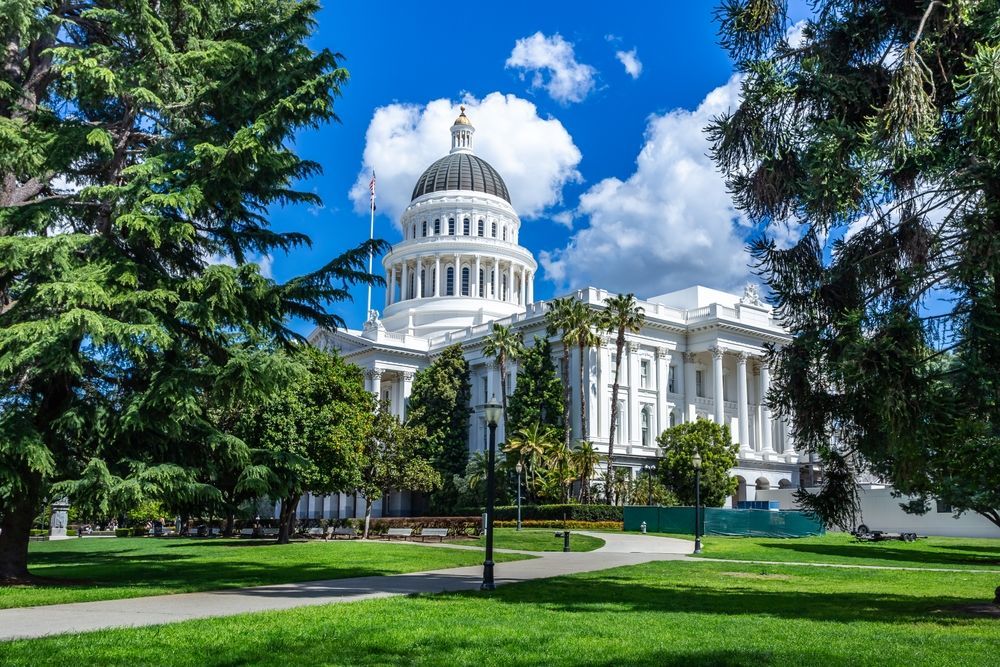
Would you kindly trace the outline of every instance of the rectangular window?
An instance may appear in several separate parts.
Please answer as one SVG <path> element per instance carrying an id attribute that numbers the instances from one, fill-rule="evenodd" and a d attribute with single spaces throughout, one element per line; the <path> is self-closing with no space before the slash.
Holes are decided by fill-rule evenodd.
<path id="1" fill-rule="evenodd" d="M 478 222 L 478 234 L 479 238 L 484 236 L 485 224 L 484 220 L 480 219 Z"/>
<path id="2" fill-rule="evenodd" d="M 610 371 L 611 379 L 612 383 L 617 382 L 617 354 L 613 352 L 610 355 L 610 360 L 611 366 Z"/>
<path id="3" fill-rule="evenodd" d="M 939 499 L 936 502 L 936 513 L 951 513 L 952 509 L 951 505 Z"/>
<path id="4" fill-rule="evenodd" d="M 482 403 L 487 403 L 489 399 L 488 388 L 488 377 L 485 376 L 481 378 L 482 396 Z"/>
<path id="5" fill-rule="evenodd" d="M 616 444 L 621 444 L 623 441 L 623 434 L 625 430 L 624 424 L 626 416 L 625 403 L 624 401 L 619 401 L 615 432 L 616 440 Z"/>
<path id="6" fill-rule="evenodd" d="M 455 234 L 455 220 L 453 219 L 449 219 L 448 224 L 448 234 L 454 236 Z"/>
<path id="7" fill-rule="evenodd" d="M 668 367 L 668 390 L 671 394 L 676 392 L 675 383 L 675 379 L 676 367 L 672 365 Z"/>
<path id="8" fill-rule="evenodd" d="M 727 375 L 723 375 L 722 381 L 723 387 L 723 400 L 728 401 L 732 400 L 730 397 L 729 383 L 726 382 Z"/>
<path id="9" fill-rule="evenodd" d="M 441 228 L 440 219 L 435 219 L 433 227 L 433 231 L 435 235 L 439 235 L 441 232 Z"/>
<path id="10" fill-rule="evenodd" d="M 467 236 L 471 235 L 470 220 L 468 219 L 463 219 L 463 235 Z"/>
<path id="11" fill-rule="evenodd" d="M 650 388 L 650 364 L 648 360 L 640 360 L 640 386 L 644 388 Z"/>
<path id="12" fill-rule="evenodd" d="M 696 397 L 705 397 L 704 378 L 704 372 L 701 370 L 695 370 Z"/>

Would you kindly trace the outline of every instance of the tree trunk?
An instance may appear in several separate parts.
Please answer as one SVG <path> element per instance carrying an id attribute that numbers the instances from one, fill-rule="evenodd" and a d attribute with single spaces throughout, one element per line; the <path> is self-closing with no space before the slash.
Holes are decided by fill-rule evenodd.
<path id="1" fill-rule="evenodd" d="M 618 414 L 619 377 L 624 341 L 624 328 L 619 328 L 616 344 L 615 375 L 612 390 L 612 397 L 609 442 L 605 483 L 605 491 L 608 504 L 614 504 L 614 491 L 612 487 L 615 435 L 617 426 Z"/>
<path id="2" fill-rule="evenodd" d="M 0 522 L 0 585 L 28 582 L 32 579 L 28 572 L 28 548 L 31 526 L 40 500 L 36 491 L 32 487 L 32 491 L 20 496 L 8 504 Z"/>
<path id="3" fill-rule="evenodd" d="M 365 496 L 363 496 L 365 500 L 365 514 L 363 534 L 363 539 L 367 540 L 369 536 L 370 524 L 371 517 L 372 505 L 371 501 Z"/>
<path id="4" fill-rule="evenodd" d="M 277 544 L 289 544 L 292 532 L 294 519 L 297 505 L 301 497 L 301 493 L 282 499 L 281 510 L 279 516 L 279 532 L 277 540 Z"/>
<path id="5" fill-rule="evenodd" d="M 582 344 L 579 347 L 580 355 L 579 376 L 580 376 L 581 424 L 581 432 L 583 441 L 589 440 L 589 431 L 587 421 L 587 392 L 588 388 L 585 381 L 585 371 L 584 356 L 586 352 L 586 346 Z"/>
<path id="6" fill-rule="evenodd" d="M 566 447 L 569 448 L 571 443 L 571 412 L 572 390 L 569 382 L 570 362 L 569 348 L 564 337 L 562 342 L 563 346 L 563 360 L 561 372 L 564 394 L 564 408 L 563 412 L 564 428 L 564 442 Z"/>
<path id="7" fill-rule="evenodd" d="M 510 436 L 508 429 L 508 413 L 506 387 L 506 360 L 504 355 L 501 355 L 498 362 L 501 384 L 501 400 L 503 411 L 504 437 L 505 441 Z"/>
<path id="8" fill-rule="evenodd" d="M 233 510 L 228 510 L 226 516 L 226 521 L 223 533 L 223 537 L 232 537 L 234 533 L 235 513 Z"/>

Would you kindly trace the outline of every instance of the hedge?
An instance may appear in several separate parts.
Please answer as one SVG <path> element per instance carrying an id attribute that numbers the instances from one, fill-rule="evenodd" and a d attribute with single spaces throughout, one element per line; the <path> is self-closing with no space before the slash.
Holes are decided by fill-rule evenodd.
<path id="1" fill-rule="evenodd" d="M 114 532 L 116 537 L 131 537 L 133 528 L 117 528 Z"/>
<path id="2" fill-rule="evenodd" d="M 600 504 L 552 504 L 550 505 L 522 505 L 521 512 L 522 520 L 534 520 L 553 521 L 557 520 L 578 521 L 588 521 L 593 522 L 600 521 L 623 522 L 623 508 L 619 506 Z M 513 506 L 500 506 L 496 507 L 495 521 L 502 521 L 517 520 L 517 505 Z M 481 508 L 458 508 L 458 512 L 465 514 L 480 514 L 486 510 Z"/>
<path id="3" fill-rule="evenodd" d="M 540 528 L 590 530 L 612 530 L 619 531 L 623 530 L 623 523 L 612 521 L 564 521 L 528 520 L 522 520 L 522 528 Z M 509 528 L 516 527 L 517 521 L 510 521 L 498 520 L 493 524 L 497 527 Z"/>
<path id="4" fill-rule="evenodd" d="M 370 533 L 377 535 L 385 534 L 389 528 L 413 528 L 416 534 L 422 528 L 447 528 L 449 536 L 478 536 L 481 532 L 481 516 L 464 516 L 462 517 L 397 517 L 371 518 Z M 360 535 L 364 530 L 364 519 L 341 519 L 324 523 L 334 523 L 338 527 L 353 527 Z"/>

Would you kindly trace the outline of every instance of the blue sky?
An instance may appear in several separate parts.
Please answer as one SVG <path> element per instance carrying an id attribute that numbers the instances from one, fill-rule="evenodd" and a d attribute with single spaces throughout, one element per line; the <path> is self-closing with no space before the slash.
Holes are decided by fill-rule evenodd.
<path id="1" fill-rule="evenodd" d="M 394 222 L 422 168 L 447 151 L 449 123 L 463 100 L 476 130 L 476 152 L 493 164 L 505 178 L 522 218 L 521 241 L 542 264 L 535 282 L 535 299 L 544 299 L 585 284 L 649 296 L 696 283 L 732 289 L 748 279 L 742 244 L 746 234 L 705 154 L 706 145 L 700 131 L 709 116 L 733 105 L 737 88 L 727 54 L 718 46 L 712 2 L 599 3 L 367 3 L 329 3 L 321 13 L 313 45 L 342 53 L 351 78 L 335 108 L 342 122 L 299 133 L 296 146 L 301 156 L 321 163 L 324 173 L 297 185 L 322 196 L 324 207 L 287 207 L 271 211 L 274 228 L 306 232 L 314 246 L 270 259 L 270 269 L 279 281 L 310 270 L 368 237 L 368 216 L 359 186 L 373 166 L 379 173 L 379 208 L 375 235 L 394 243 L 402 237 Z M 357 288 L 354 302 L 330 307 L 355 328 L 364 320 L 365 289 Z M 382 289 L 375 289 L 373 304 L 382 304 Z M 306 334 L 310 325 L 296 322 L 296 328 Z"/>

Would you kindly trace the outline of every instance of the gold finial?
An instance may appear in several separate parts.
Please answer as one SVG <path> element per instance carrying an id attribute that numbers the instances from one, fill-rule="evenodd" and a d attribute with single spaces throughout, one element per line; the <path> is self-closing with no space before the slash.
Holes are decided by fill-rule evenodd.
<path id="1" fill-rule="evenodd" d="M 466 106 L 460 104 L 460 112 L 459 116 L 455 119 L 454 125 L 472 125 L 465 113 Z"/>

